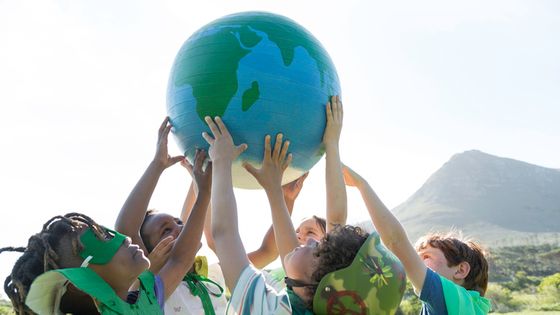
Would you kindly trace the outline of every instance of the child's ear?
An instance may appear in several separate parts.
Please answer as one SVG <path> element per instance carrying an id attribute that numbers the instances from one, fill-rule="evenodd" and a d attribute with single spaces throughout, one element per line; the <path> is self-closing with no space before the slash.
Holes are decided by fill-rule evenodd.
<path id="1" fill-rule="evenodd" d="M 467 277 L 469 273 L 471 268 L 469 263 L 465 261 L 463 261 L 456 266 L 456 270 L 454 276 L 455 279 L 458 280 L 463 280 Z"/>

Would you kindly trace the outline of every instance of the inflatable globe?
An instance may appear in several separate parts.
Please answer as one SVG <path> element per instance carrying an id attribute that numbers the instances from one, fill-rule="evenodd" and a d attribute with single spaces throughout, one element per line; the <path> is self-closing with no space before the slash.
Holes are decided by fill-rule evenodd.
<path id="1" fill-rule="evenodd" d="M 171 71 L 167 93 L 167 109 L 177 143 L 191 162 L 197 148 L 207 149 L 208 145 L 200 134 L 209 130 L 204 121 L 205 116 L 220 116 L 228 127 L 236 144 L 247 143 L 249 148 L 233 163 L 233 185 L 242 188 L 260 188 L 259 184 L 241 165 L 245 160 L 258 167 L 262 161 L 265 135 L 269 134 L 273 137 L 281 132 L 290 143 L 290 151 L 293 156 L 292 164 L 284 173 L 283 183 L 289 182 L 300 176 L 318 162 L 323 153 L 321 142 L 326 122 L 325 105 L 330 96 L 340 94 L 339 80 L 334 66 L 329 56 L 318 40 L 304 28 L 288 18 L 266 12 L 246 12 L 226 16 L 208 24 L 191 35 L 178 52 Z"/>

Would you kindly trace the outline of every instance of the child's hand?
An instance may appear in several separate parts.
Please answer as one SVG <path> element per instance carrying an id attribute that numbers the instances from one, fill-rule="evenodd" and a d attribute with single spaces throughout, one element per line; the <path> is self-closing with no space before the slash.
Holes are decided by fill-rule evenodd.
<path id="1" fill-rule="evenodd" d="M 191 175 L 196 186 L 199 192 L 208 192 L 211 190 L 212 174 L 212 163 L 213 162 L 209 161 L 205 170 L 203 170 L 203 166 L 204 162 L 207 157 L 206 151 L 201 149 L 197 149 L 195 155 L 194 166 L 189 163 L 186 159 L 180 163 L 188 170 Z"/>
<path id="2" fill-rule="evenodd" d="M 214 162 L 219 161 L 227 161 L 231 162 L 237 158 L 241 153 L 247 149 L 247 145 L 243 144 L 236 146 L 234 145 L 232 137 L 220 117 L 216 117 L 214 121 L 208 116 L 206 116 L 205 120 L 209 127 L 212 133 L 212 136 L 205 132 L 203 132 L 202 136 L 208 143 L 210 145 L 209 152 L 210 159 Z"/>
<path id="3" fill-rule="evenodd" d="M 173 247 L 175 243 L 173 236 L 168 236 L 160 241 L 148 255 L 148 259 L 150 260 L 150 266 L 149 270 L 155 274 L 159 273 L 160 269 L 165 265 Z"/>
<path id="4" fill-rule="evenodd" d="M 305 180 L 309 174 L 309 172 L 306 172 L 300 177 L 293 181 L 282 186 L 283 193 L 285 198 L 289 200 L 295 200 L 299 194 L 303 186 L 303 184 Z"/>
<path id="5" fill-rule="evenodd" d="M 342 127 L 343 117 L 343 110 L 342 103 L 339 96 L 332 96 L 331 101 L 326 103 L 326 115 L 327 121 L 325 131 L 323 137 L 323 143 L 327 146 L 333 145 L 337 146 L 339 142 Z"/>
<path id="6" fill-rule="evenodd" d="M 184 156 L 179 156 L 171 157 L 168 153 L 168 135 L 172 127 L 169 123 L 169 117 L 166 117 L 159 129 L 158 136 L 157 148 L 156 153 L 154 158 L 154 162 L 155 162 L 164 169 L 169 167 L 178 162 L 184 160 Z"/>
<path id="7" fill-rule="evenodd" d="M 358 187 L 361 183 L 363 180 L 363 178 L 349 167 L 345 165 L 343 165 L 342 169 L 345 183 L 347 186 Z"/>
<path id="8" fill-rule="evenodd" d="M 262 187 L 267 191 L 277 186 L 280 187 L 283 174 L 285 170 L 291 162 L 292 158 L 292 154 L 288 154 L 289 141 L 282 142 L 283 134 L 278 134 L 276 138 L 274 149 L 271 153 L 270 135 L 265 136 L 264 155 L 261 169 L 257 169 L 248 163 L 244 163 L 245 169 L 254 176 Z"/>

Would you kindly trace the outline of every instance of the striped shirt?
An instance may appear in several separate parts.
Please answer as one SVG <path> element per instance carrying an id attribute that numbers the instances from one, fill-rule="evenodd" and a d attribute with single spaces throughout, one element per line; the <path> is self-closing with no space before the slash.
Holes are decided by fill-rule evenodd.
<path id="1" fill-rule="evenodd" d="M 228 305 L 226 314 L 231 315 L 239 315 L 262 314 L 271 315 L 292 314 L 292 311 L 288 295 L 285 290 L 278 292 L 267 284 L 264 275 L 252 265 L 248 265 L 242 272 L 238 280 Z"/>

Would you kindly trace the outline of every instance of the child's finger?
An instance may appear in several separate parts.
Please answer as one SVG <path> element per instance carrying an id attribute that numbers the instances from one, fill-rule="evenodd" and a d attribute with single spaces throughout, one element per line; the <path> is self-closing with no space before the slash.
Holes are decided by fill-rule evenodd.
<path id="1" fill-rule="evenodd" d="M 248 148 L 248 145 L 246 144 L 242 144 L 240 145 L 235 147 L 235 153 L 237 156 L 241 154 L 243 152 Z"/>
<path id="2" fill-rule="evenodd" d="M 167 139 L 168 137 L 168 135 L 172 127 L 171 125 L 167 125 L 164 129 L 161 136 L 161 139 Z"/>
<path id="3" fill-rule="evenodd" d="M 181 155 L 173 157 L 172 157 L 168 160 L 170 160 L 170 165 L 173 165 L 185 159 L 185 157 Z"/>
<path id="4" fill-rule="evenodd" d="M 265 137 L 264 154 L 263 161 L 267 159 L 270 159 L 271 155 L 270 135 L 266 135 Z"/>
<path id="5" fill-rule="evenodd" d="M 341 99 L 340 101 L 340 97 L 338 97 L 338 120 L 341 121 L 342 121 L 343 117 L 343 105 Z"/>
<path id="6" fill-rule="evenodd" d="M 206 116 L 205 119 L 205 121 L 210 129 L 214 137 L 215 138 L 221 135 L 220 131 L 218 128 L 218 127 L 214 121 L 208 116 Z"/>
<path id="7" fill-rule="evenodd" d="M 257 178 L 259 170 L 255 168 L 255 167 L 250 164 L 246 162 L 242 165 L 253 177 Z"/>
<path id="8" fill-rule="evenodd" d="M 197 150 L 197 152 L 195 156 L 194 169 L 199 170 L 203 169 L 202 168 L 203 163 L 206 157 L 206 151 L 204 150 Z"/>
<path id="9" fill-rule="evenodd" d="M 287 169 L 287 168 L 291 163 L 293 157 L 291 153 L 290 153 L 285 161 L 282 167 L 283 170 Z"/>
<path id="10" fill-rule="evenodd" d="M 221 134 L 227 137 L 231 136 L 226 126 L 222 120 L 221 117 L 217 116 L 215 117 L 215 121 L 218 126 L 220 130 Z"/>
<path id="11" fill-rule="evenodd" d="M 213 145 L 215 140 L 214 138 L 207 133 L 203 131 L 202 136 L 209 145 Z"/>
<path id="12" fill-rule="evenodd" d="M 274 149 L 272 156 L 274 160 L 278 159 L 278 158 L 280 154 L 280 150 L 282 143 L 283 136 L 282 133 L 278 133 L 276 137 L 276 139 Z"/>
<path id="13" fill-rule="evenodd" d="M 282 149 L 279 156 L 280 161 L 284 161 L 286 158 L 286 157 L 290 143 L 289 141 L 285 141 L 282 146 Z"/>
<path id="14" fill-rule="evenodd" d="M 206 174 L 210 174 L 211 176 L 212 172 L 212 161 L 208 161 L 205 171 Z"/>
<path id="15" fill-rule="evenodd" d="M 152 253 L 158 253 L 164 248 L 173 242 L 173 240 L 174 240 L 172 236 L 168 236 L 160 241 L 154 248 L 152 251 Z"/>
<path id="16" fill-rule="evenodd" d="M 160 135 L 160 138 L 163 132 L 166 127 L 169 120 L 169 119 L 168 115 L 164 120 L 160 126 L 158 133 L 159 137 Z"/>
<path id="17" fill-rule="evenodd" d="M 332 115 L 331 102 L 327 102 L 326 107 L 326 116 L 328 122 L 330 120 Z"/>

